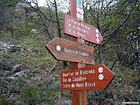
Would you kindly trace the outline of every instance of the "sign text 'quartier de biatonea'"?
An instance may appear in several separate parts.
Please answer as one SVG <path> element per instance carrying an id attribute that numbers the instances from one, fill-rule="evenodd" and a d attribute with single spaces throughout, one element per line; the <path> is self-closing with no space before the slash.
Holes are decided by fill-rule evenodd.
<path id="1" fill-rule="evenodd" d="M 114 74 L 104 65 L 102 64 L 100 65 L 87 67 L 81 68 L 70 70 L 64 70 L 61 74 L 61 89 L 64 90 L 102 90 L 106 88 L 112 80 L 114 78 Z"/>
<path id="2" fill-rule="evenodd" d="M 66 61 L 75 62 L 79 62 L 87 64 L 95 64 L 94 59 L 93 61 L 94 48 L 86 45 L 82 45 L 78 42 L 76 42 L 64 39 L 57 37 L 55 37 L 52 41 L 47 44 L 46 46 L 53 56 L 58 60 Z"/>

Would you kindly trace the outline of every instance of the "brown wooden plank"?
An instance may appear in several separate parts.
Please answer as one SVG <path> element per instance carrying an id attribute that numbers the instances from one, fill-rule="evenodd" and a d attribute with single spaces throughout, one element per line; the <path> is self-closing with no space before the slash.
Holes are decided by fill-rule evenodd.
<path id="1" fill-rule="evenodd" d="M 64 90 L 102 90 L 106 88 L 110 83 L 114 77 L 114 73 L 109 70 L 104 64 L 102 64 L 100 65 L 87 67 L 81 68 L 70 70 L 64 70 L 61 74 L 61 89 Z"/>
<path id="2" fill-rule="evenodd" d="M 85 91 L 71 91 L 72 93 L 72 105 L 87 105 L 87 92 Z M 70 0 L 71 7 L 70 5 L 71 12 L 70 13 L 72 17 L 78 17 L 76 15 L 78 14 L 76 13 L 77 11 L 76 5 L 77 7 L 76 2 L 76 0 Z M 75 63 L 71 62 L 70 64 L 70 68 L 73 69 L 74 67 L 74 69 L 78 67 L 79 69 L 79 67 L 83 67 L 87 64 L 79 63 Z M 76 38 L 71 38 L 73 37 L 69 38 L 73 41 L 78 41 Z M 80 43 L 83 44 L 84 44 L 84 40 L 79 40 Z"/>
<path id="3" fill-rule="evenodd" d="M 75 62 L 79 62 L 87 64 L 95 64 L 94 59 L 93 61 L 94 48 L 90 46 L 80 44 L 79 42 L 75 42 L 68 40 L 57 37 L 55 38 L 46 45 L 46 46 L 53 56 L 58 60 L 66 61 Z"/>
<path id="4" fill-rule="evenodd" d="M 85 40 L 96 44 L 100 44 L 102 42 L 103 38 L 101 34 L 97 28 L 82 21 L 80 21 L 76 18 L 73 17 L 65 14 L 64 21 L 64 32 L 65 34 L 79 38 L 81 38 Z"/>

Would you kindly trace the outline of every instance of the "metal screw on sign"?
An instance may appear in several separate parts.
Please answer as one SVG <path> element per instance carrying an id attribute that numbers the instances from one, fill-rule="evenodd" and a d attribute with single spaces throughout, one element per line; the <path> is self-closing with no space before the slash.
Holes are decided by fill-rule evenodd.
<path id="1" fill-rule="evenodd" d="M 100 79 L 98 80 L 103 80 L 104 78 L 103 74 L 99 74 L 98 78 Z"/>
<path id="2" fill-rule="evenodd" d="M 101 73 L 104 71 L 102 67 L 99 67 L 98 72 Z"/>
<path id="3" fill-rule="evenodd" d="M 104 79 L 104 75 L 103 74 L 99 74 L 98 78 L 100 79 L 98 80 L 103 80 Z M 103 68 L 101 67 L 99 67 L 98 70 L 99 73 L 103 73 Z"/>
<path id="4" fill-rule="evenodd" d="M 61 46 L 57 45 L 56 48 L 57 51 L 61 51 Z"/>

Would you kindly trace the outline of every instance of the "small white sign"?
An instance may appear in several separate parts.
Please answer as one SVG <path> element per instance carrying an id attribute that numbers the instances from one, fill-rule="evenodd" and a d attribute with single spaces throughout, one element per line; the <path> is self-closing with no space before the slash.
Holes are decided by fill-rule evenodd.
<path id="1" fill-rule="evenodd" d="M 104 78 L 103 74 L 100 74 L 98 77 L 99 80 L 103 80 Z"/>
<path id="2" fill-rule="evenodd" d="M 103 71 L 104 71 L 102 67 L 99 67 L 98 70 L 99 73 L 103 73 Z"/>
<path id="3" fill-rule="evenodd" d="M 83 9 L 83 0 L 77 0 L 77 6 L 76 7 L 77 11 L 76 15 L 77 13 L 77 18 L 81 19 L 81 20 L 85 19 L 83 17 L 84 14 Z"/>

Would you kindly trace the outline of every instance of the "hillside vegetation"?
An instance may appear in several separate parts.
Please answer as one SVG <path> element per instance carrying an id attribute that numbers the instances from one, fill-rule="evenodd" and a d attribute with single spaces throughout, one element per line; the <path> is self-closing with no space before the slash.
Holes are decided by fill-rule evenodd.
<path id="1" fill-rule="evenodd" d="M 47 7 L 38 7 L 37 3 L 33 0 L 32 0 L 35 6 L 32 6 L 31 3 L 24 0 L 2 0 L 0 3 L 1 4 L 0 9 L 0 105 L 71 105 L 71 91 L 62 91 L 60 88 L 60 74 L 63 69 L 69 69 L 69 63 L 55 60 L 45 47 L 45 45 L 55 37 L 58 36 L 66 39 L 69 37 L 63 34 L 63 18 L 64 14 L 59 7 L 60 4 L 55 0 L 52 2 L 45 0 L 49 3 Z M 140 102 L 140 35 L 140 0 L 111 0 L 110 2 L 97 0 L 86 0 L 86 5 L 84 5 L 84 14 L 85 22 L 94 26 L 98 28 L 104 37 L 104 41 L 99 45 L 88 42 L 84 43 L 95 48 L 95 53 L 93 56 L 97 64 L 105 64 L 109 68 L 115 73 L 115 78 L 111 83 L 106 90 L 96 91 L 88 91 L 88 105 L 122 105 L 123 102 Z"/>

